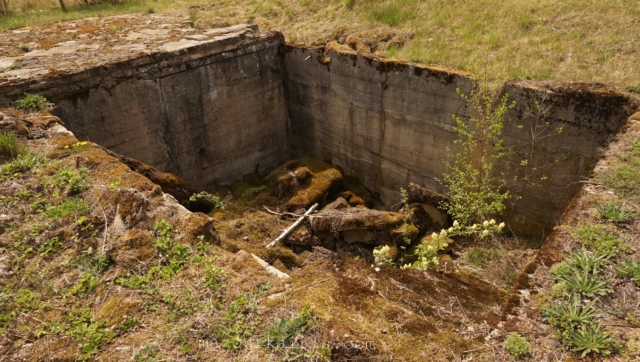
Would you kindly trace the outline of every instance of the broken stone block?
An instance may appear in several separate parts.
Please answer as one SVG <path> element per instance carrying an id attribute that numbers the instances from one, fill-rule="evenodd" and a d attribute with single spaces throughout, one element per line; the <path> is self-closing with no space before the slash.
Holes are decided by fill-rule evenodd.
<path id="1" fill-rule="evenodd" d="M 444 201 L 448 201 L 448 197 L 428 189 L 422 187 L 414 183 L 409 183 L 407 187 L 407 193 L 408 203 L 417 202 L 430 205 L 437 207 Z"/>

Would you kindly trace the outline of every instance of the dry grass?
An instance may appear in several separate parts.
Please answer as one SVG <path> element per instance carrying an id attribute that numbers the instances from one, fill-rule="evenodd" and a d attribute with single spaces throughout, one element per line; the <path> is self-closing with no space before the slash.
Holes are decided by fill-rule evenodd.
<path id="1" fill-rule="evenodd" d="M 321 45 L 329 41 L 337 41 L 361 50 L 368 50 L 399 59 L 439 64 L 466 70 L 476 74 L 486 74 L 493 82 L 515 78 L 550 79 L 564 81 L 607 82 L 640 90 L 640 64 L 636 61 L 640 43 L 640 10 L 636 2 L 609 0 L 595 2 L 538 0 L 480 0 L 476 1 L 396 0 L 379 1 L 367 0 L 333 0 L 322 2 L 307 0 L 221 0 L 210 2 L 188 0 L 177 2 L 166 0 L 135 0 L 114 5 L 106 3 L 86 6 L 68 1 L 69 12 L 62 14 L 56 0 L 10 0 L 9 5 L 12 15 L 0 17 L 0 27 L 4 29 L 48 23 L 83 17 L 152 11 L 161 11 L 190 18 L 193 24 L 200 27 L 221 26 L 247 22 L 258 23 L 262 29 L 281 30 L 290 42 Z"/>

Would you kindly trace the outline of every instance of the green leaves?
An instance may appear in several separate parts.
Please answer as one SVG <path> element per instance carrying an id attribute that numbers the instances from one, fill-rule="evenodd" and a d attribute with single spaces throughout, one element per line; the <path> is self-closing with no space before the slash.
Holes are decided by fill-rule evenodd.
<path id="1" fill-rule="evenodd" d="M 460 95 L 478 114 L 478 118 L 470 117 L 468 120 L 454 114 L 453 118 L 456 124 L 453 129 L 459 137 L 453 142 L 459 146 L 460 152 L 455 154 L 453 163 L 448 160 L 442 160 L 448 170 L 439 181 L 449 189 L 448 195 L 450 199 L 441 205 L 450 214 L 463 225 L 467 225 L 489 219 L 492 215 L 501 215 L 505 208 L 505 201 L 511 198 L 512 194 L 508 191 L 504 191 L 506 180 L 493 174 L 493 162 L 505 155 L 502 138 L 503 120 L 507 111 L 515 106 L 515 103 L 508 104 L 507 95 L 503 96 L 497 106 L 493 108 L 494 98 L 491 93 L 472 90 L 468 96 L 458 91 Z"/>
<path id="2" fill-rule="evenodd" d="M 610 349 L 615 346 L 615 340 L 611 337 L 611 333 L 607 331 L 602 331 L 599 325 L 588 324 L 583 326 L 579 329 L 570 331 L 567 336 L 566 341 L 574 347 L 574 351 L 580 353 L 582 357 L 583 357 L 592 352 L 607 355 L 610 353 Z"/>

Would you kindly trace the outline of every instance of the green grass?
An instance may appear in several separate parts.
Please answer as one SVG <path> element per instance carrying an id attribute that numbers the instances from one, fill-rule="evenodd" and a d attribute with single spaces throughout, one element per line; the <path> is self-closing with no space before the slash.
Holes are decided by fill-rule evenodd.
<path id="1" fill-rule="evenodd" d="M 84 204 L 82 200 L 77 198 L 67 198 L 60 205 L 47 207 L 45 214 L 48 218 L 52 220 L 56 220 L 72 215 L 80 215 L 89 211 L 88 207 Z"/>
<path id="2" fill-rule="evenodd" d="M 380 33 L 384 39 L 374 48 L 384 55 L 391 55 L 398 59 L 440 64 L 465 70 L 475 74 L 486 74 L 491 82 L 514 78 L 551 79 L 565 81 L 605 82 L 619 84 L 637 93 L 640 82 L 640 64 L 636 60 L 640 44 L 633 35 L 640 33 L 640 7 L 633 1 L 604 0 L 596 2 L 537 0 L 479 0 L 475 1 L 401 0 L 329 0 L 324 2 L 265 0 L 219 0 L 202 7 L 202 2 L 194 0 L 175 2 L 168 0 L 134 0 L 115 4 L 101 3 L 88 6 L 68 3 L 68 12 L 63 13 L 55 1 L 35 0 L 33 7 L 21 8 L 20 2 L 11 1 L 11 16 L 0 16 L 0 29 L 11 29 L 83 18 L 133 13 L 147 14 L 151 8 L 155 13 L 165 13 L 185 19 L 190 18 L 194 26 L 202 27 L 239 24 L 251 19 L 264 30 L 281 30 L 288 41 L 318 45 L 355 34 L 367 42 L 375 41 Z M 384 42 L 397 33 L 408 35 L 414 39 L 404 45 L 391 48 Z"/>
<path id="3" fill-rule="evenodd" d="M 19 147 L 17 139 L 14 133 L 10 132 L 0 131 L 0 156 L 5 158 L 12 159 L 18 156 L 19 151 Z"/>
<path id="4" fill-rule="evenodd" d="M 406 22 L 416 17 L 416 13 L 406 0 L 401 3 L 393 2 L 383 3 L 374 7 L 372 11 L 372 16 L 375 21 L 394 27 Z"/>

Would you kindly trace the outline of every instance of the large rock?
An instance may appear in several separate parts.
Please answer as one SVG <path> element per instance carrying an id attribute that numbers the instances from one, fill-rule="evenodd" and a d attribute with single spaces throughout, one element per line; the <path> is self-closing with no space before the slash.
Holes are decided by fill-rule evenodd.
<path id="1" fill-rule="evenodd" d="M 137 224 L 145 213 L 149 204 L 149 198 L 141 192 L 133 188 L 117 188 L 119 189 L 108 190 L 103 194 L 100 200 L 100 210 L 106 216 L 112 225 L 121 225 L 121 228 L 128 229 Z"/>
<path id="2" fill-rule="evenodd" d="M 341 237 L 348 243 L 363 243 L 375 245 L 392 244 L 405 244 L 404 239 L 407 238 L 412 241 L 418 236 L 418 229 L 409 222 L 405 223 L 405 215 L 398 213 L 374 210 L 362 208 L 352 208 L 350 209 L 344 209 L 323 211 L 310 217 L 310 223 L 311 229 L 315 235 L 323 235 L 330 234 L 337 238 Z"/>
<path id="3" fill-rule="evenodd" d="M 218 245 L 220 242 L 220 238 L 213 224 L 213 219 L 210 217 L 202 213 L 191 213 L 180 219 L 177 225 L 180 234 L 185 237 L 185 241 L 193 243 L 197 243 L 201 241 Z"/>
<path id="4" fill-rule="evenodd" d="M 138 272 L 145 273 L 150 264 L 149 262 L 156 254 L 156 250 L 154 246 L 154 240 L 149 231 L 134 229 L 128 231 L 119 239 L 115 242 L 108 245 L 107 253 L 112 260 L 119 266 L 127 270 L 135 268 Z"/>
<path id="5" fill-rule="evenodd" d="M 444 201 L 448 201 L 448 197 L 428 189 L 422 187 L 414 183 L 409 183 L 407 189 L 407 194 L 408 202 L 411 203 L 416 202 L 431 205 L 437 207 Z"/>
<path id="6" fill-rule="evenodd" d="M 343 172 L 334 166 L 309 158 L 290 161 L 279 167 L 268 175 L 264 180 L 269 182 L 276 195 L 286 200 L 286 208 L 290 211 L 294 211 L 302 208 L 306 209 L 316 203 L 324 203 L 328 196 L 335 194 L 343 187 Z"/>

